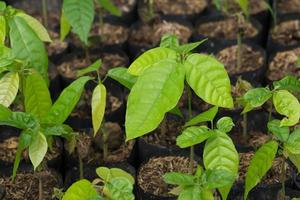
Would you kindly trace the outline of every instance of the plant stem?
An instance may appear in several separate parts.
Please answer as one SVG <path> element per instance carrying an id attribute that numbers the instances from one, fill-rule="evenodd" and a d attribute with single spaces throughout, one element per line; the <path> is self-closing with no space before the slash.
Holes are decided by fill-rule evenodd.
<path id="1" fill-rule="evenodd" d="M 194 146 L 191 146 L 190 149 L 190 158 L 189 169 L 189 173 L 192 174 L 193 173 L 194 165 Z"/>
<path id="2" fill-rule="evenodd" d="M 248 132 L 247 127 L 247 113 L 244 113 L 243 116 L 243 136 L 244 140 L 247 140 L 247 130 Z"/>
<path id="3" fill-rule="evenodd" d="M 46 28 L 48 28 L 48 9 L 47 5 L 46 0 L 42 0 L 42 10 L 43 18 L 43 22 Z"/>
<path id="4" fill-rule="evenodd" d="M 214 128 L 213 120 L 210 121 L 211 127 L 212 131 Z"/>
<path id="5" fill-rule="evenodd" d="M 188 91 L 188 107 L 189 119 L 193 118 L 192 117 L 192 102 L 191 89 L 188 85 L 187 89 Z M 191 175 L 193 173 L 194 165 L 193 167 L 194 161 L 194 146 L 191 146 L 190 149 L 190 156 L 189 171 Z"/>
<path id="6" fill-rule="evenodd" d="M 242 35 L 240 31 L 239 30 L 237 37 L 237 47 L 238 45 L 237 54 L 237 69 L 240 70 L 242 69 Z"/>
<path id="7" fill-rule="evenodd" d="M 268 120 L 269 121 L 271 121 L 272 117 L 272 115 L 273 105 L 271 101 L 271 106 L 269 111 Z"/>
<path id="8" fill-rule="evenodd" d="M 148 0 L 148 5 L 149 15 L 151 19 L 153 18 L 154 14 L 154 0 Z"/>
<path id="9" fill-rule="evenodd" d="M 274 16 L 274 28 L 277 24 L 277 0 L 273 0 L 273 6 L 274 10 L 273 8 Z"/>
<path id="10" fill-rule="evenodd" d="M 43 187 L 42 180 L 40 174 L 37 174 L 39 182 L 39 198 L 37 199 L 41 200 L 45 199 L 43 197 Z"/>
<path id="11" fill-rule="evenodd" d="M 89 51 L 87 46 L 84 46 L 85 55 L 87 63 L 90 64 L 91 63 Z"/>
<path id="12" fill-rule="evenodd" d="M 83 172 L 83 162 L 81 156 L 79 156 L 78 160 L 79 158 L 79 175 L 81 181 L 84 177 Z"/>

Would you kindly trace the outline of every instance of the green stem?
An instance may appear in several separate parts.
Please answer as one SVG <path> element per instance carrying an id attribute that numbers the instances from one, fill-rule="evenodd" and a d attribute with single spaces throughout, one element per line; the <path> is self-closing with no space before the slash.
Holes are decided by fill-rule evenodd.
<path id="1" fill-rule="evenodd" d="M 278 25 L 277 24 L 277 0 L 273 0 L 273 5 L 274 19 L 274 26 Z"/>
<path id="2" fill-rule="evenodd" d="M 271 121 L 272 117 L 272 115 L 273 105 L 271 101 L 271 106 L 269 111 L 268 120 L 269 121 Z"/>
<path id="3" fill-rule="evenodd" d="M 237 69 L 240 70 L 242 69 L 242 35 L 240 31 L 239 30 L 237 37 L 237 43 L 238 47 L 237 52 Z"/>
<path id="4" fill-rule="evenodd" d="M 84 177 L 83 172 L 83 162 L 81 157 L 79 155 L 79 171 L 80 179 L 81 181 Z"/>
<path id="5" fill-rule="evenodd" d="M 42 0 L 42 7 L 43 21 L 46 28 L 48 28 L 48 10 L 46 0 Z"/>
<path id="6" fill-rule="evenodd" d="M 194 169 L 194 146 L 191 146 L 190 149 L 190 158 L 189 169 L 189 173 L 192 174 Z"/>
<path id="7" fill-rule="evenodd" d="M 154 15 L 154 0 L 148 0 L 148 4 L 149 14 L 150 18 L 152 19 Z"/>
<path id="8" fill-rule="evenodd" d="M 85 55 L 87 63 L 90 64 L 91 62 L 89 51 L 87 46 L 84 46 Z"/>
<path id="9" fill-rule="evenodd" d="M 212 131 L 214 128 L 213 120 L 210 121 L 211 127 Z"/>
<path id="10" fill-rule="evenodd" d="M 193 118 L 192 117 L 192 102 L 191 89 L 188 85 L 187 91 L 188 89 L 188 107 L 189 119 Z M 191 175 L 193 173 L 194 165 L 193 167 L 194 159 L 194 146 L 191 146 L 190 149 L 190 156 L 189 171 Z"/>
<path id="11" fill-rule="evenodd" d="M 247 127 L 247 113 L 244 113 L 243 116 L 243 137 L 246 141 L 247 139 L 247 130 L 248 132 Z"/>
<path id="12" fill-rule="evenodd" d="M 43 197 L 43 187 L 42 180 L 40 174 L 36 174 L 38 177 L 39 185 L 38 183 L 39 187 L 38 185 L 39 189 L 39 195 L 38 199 L 41 200 L 45 199 Z"/>

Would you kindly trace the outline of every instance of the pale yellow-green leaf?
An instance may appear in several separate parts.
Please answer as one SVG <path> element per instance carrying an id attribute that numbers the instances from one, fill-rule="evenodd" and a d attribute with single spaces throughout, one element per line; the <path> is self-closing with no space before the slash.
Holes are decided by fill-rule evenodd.
<path id="1" fill-rule="evenodd" d="M 19 77 L 18 73 L 12 72 L 6 74 L 1 78 L 0 83 L 0 104 L 1 104 L 6 107 L 9 107 L 13 102 L 18 92 L 19 84 Z"/>
<path id="2" fill-rule="evenodd" d="M 4 16 L 0 16 L 0 44 L 4 44 L 5 39 L 6 35 L 6 21 Z"/>
<path id="3" fill-rule="evenodd" d="M 31 16 L 24 13 L 18 13 L 17 16 L 19 16 L 23 18 L 31 28 L 37 35 L 42 41 L 47 42 L 52 42 L 52 41 L 45 27 L 36 19 L 32 17 Z"/>
<path id="4" fill-rule="evenodd" d="M 44 158 L 47 152 L 48 146 L 46 138 L 41 132 L 38 132 L 34 137 L 31 142 L 29 146 L 29 157 L 34 167 L 34 170 L 40 165 Z"/>
<path id="5" fill-rule="evenodd" d="M 92 106 L 92 118 L 94 133 L 94 135 L 96 135 L 101 125 L 105 111 L 106 101 L 106 89 L 104 85 L 100 83 L 94 90 L 93 92 L 92 99 L 91 108 Z"/>
<path id="6" fill-rule="evenodd" d="M 67 35 L 68 35 L 71 29 L 71 27 L 69 23 L 64 15 L 64 13 L 62 13 L 60 20 L 60 39 L 63 40 L 64 40 Z"/>

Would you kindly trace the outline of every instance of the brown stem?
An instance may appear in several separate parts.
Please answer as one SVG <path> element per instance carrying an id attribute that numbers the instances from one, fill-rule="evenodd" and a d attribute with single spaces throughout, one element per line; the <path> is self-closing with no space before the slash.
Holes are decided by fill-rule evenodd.
<path id="1" fill-rule="evenodd" d="M 80 155 L 78 159 L 79 161 L 79 175 L 81 181 L 84 177 L 83 172 L 83 162 L 81 157 Z"/>
<path id="2" fill-rule="evenodd" d="M 247 130 L 248 132 L 247 127 L 247 113 L 244 113 L 243 116 L 243 137 L 246 142 L 247 139 Z"/>
<path id="3" fill-rule="evenodd" d="M 43 22 L 46 28 L 48 28 L 48 10 L 46 0 L 42 0 L 42 8 L 43 18 Z"/>
<path id="4" fill-rule="evenodd" d="M 108 157 L 108 133 L 107 131 L 103 126 L 102 131 L 103 147 L 103 158 L 104 162 L 106 162 Z"/>
<path id="5" fill-rule="evenodd" d="M 40 174 L 37 174 L 39 182 L 39 198 L 37 199 L 42 200 L 44 200 L 43 195 L 43 189 L 42 180 Z"/>

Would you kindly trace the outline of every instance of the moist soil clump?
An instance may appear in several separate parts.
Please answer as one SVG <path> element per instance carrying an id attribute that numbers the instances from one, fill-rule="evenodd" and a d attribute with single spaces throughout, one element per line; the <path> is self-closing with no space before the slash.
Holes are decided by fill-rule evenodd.
<path id="1" fill-rule="evenodd" d="M 277 8 L 280 13 L 299 13 L 300 11 L 300 1 L 298 0 L 277 0 Z"/>
<path id="2" fill-rule="evenodd" d="M 155 0 L 154 3 L 154 10 L 159 13 L 161 13 L 164 15 L 191 15 L 201 13 L 207 6 L 207 1 L 205 0 Z"/>
<path id="3" fill-rule="evenodd" d="M 294 19 L 296 20 L 283 21 L 276 25 L 274 29 L 271 32 L 271 36 L 273 40 L 281 45 L 285 46 L 289 46 L 296 45 L 300 43 L 300 19 Z"/>

